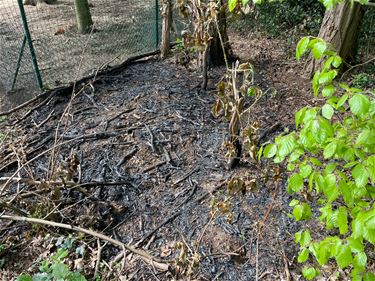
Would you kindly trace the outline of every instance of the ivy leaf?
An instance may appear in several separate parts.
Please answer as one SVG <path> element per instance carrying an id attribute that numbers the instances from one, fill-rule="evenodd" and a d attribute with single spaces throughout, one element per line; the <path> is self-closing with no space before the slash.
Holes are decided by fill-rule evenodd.
<path id="1" fill-rule="evenodd" d="M 349 266 L 353 261 L 353 259 L 350 247 L 349 246 L 349 245 L 344 244 L 346 245 L 342 245 L 338 246 L 337 253 L 335 257 L 338 264 L 341 269 L 343 269 Z"/>
<path id="2" fill-rule="evenodd" d="M 237 0 L 228 0 L 228 5 L 229 9 L 231 12 L 235 9 L 237 2 Z"/>
<path id="3" fill-rule="evenodd" d="M 349 105 L 351 110 L 354 115 L 362 117 L 367 115 L 366 114 L 368 113 L 370 106 L 370 102 L 367 96 L 366 96 L 362 94 L 355 94 L 349 101 Z"/>
<path id="4" fill-rule="evenodd" d="M 300 263 L 303 263 L 307 261 L 309 257 L 309 252 L 307 248 L 303 248 L 305 249 L 301 249 L 303 250 L 299 253 L 297 261 Z"/>
<path id="5" fill-rule="evenodd" d="M 340 234 L 342 235 L 347 233 L 348 229 L 348 216 L 347 211 L 345 206 L 341 206 L 338 210 L 337 219 L 337 224 L 339 228 Z"/>
<path id="6" fill-rule="evenodd" d="M 308 37 L 303 37 L 298 43 L 296 49 L 296 59 L 299 60 L 301 56 L 305 53 L 308 47 L 309 41 L 310 43 L 310 38 Z"/>
<path id="7" fill-rule="evenodd" d="M 368 181 L 368 175 L 367 171 L 364 166 L 360 163 L 359 163 L 353 168 L 352 173 L 352 175 L 354 179 L 357 186 L 358 187 L 364 187 L 367 185 Z"/>
<path id="8" fill-rule="evenodd" d="M 333 107 L 329 104 L 325 104 L 322 108 L 322 113 L 323 117 L 324 117 L 329 120 L 331 119 L 334 113 L 334 111 Z"/>
<path id="9" fill-rule="evenodd" d="M 242 0 L 242 5 L 244 6 L 248 4 L 250 0 Z"/>

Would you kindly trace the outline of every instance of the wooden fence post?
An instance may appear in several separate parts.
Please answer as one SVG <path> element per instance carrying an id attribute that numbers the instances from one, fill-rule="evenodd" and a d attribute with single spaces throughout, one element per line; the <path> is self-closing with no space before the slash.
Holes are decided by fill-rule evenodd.
<path id="1" fill-rule="evenodd" d="M 172 23 L 172 7 L 171 0 L 163 0 L 162 15 L 163 20 L 162 23 L 162 31 L 161 52 L 161 57 L 164 59 L 168 54 L 170 50 L 170 31 Z"/>

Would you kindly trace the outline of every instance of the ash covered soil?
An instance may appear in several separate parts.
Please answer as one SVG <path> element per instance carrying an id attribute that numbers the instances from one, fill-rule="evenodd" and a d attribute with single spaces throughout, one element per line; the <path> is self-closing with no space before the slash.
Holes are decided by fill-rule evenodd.
<path id="1" fill-rule="evenodd" d="M 174 58 L 164 61 L 152 58 L 131 65 L 122 70 L 97 78 L 95 82 L 86 84 L 72 99 L 70 95 L 58 93 L 14 113 L 1 123 L 1 130 L 7 138 L 2 142 L 0 176 L 9 177 L 17 171 L 17 166 L 45 151 L 45 154 L 25 166 L 16 176 L 37 181 L 49 180 L 51 184 L 37 185 L 11 182 L 1 197 L 12 200 L 18 208 L 34 216 L 98 231 L 122 242 L 144 250 L 153 256 L 165 259 L 177 259 L 180 252 L 173 247 L 178 241 L 187 249 L 187 259 L 183 259 L 178 272 L 159 272 L 155 267 L 129 252 L 124 263 L 118 258 L 119 267 L 112 263 L 122 250 L 110 244 L 104 247 L 100 258 L 103 264 L 99 271 L 103 280 L 229 280 L 286 280 L 291 277 L 299 278 L 300 270 L 295 257 L 297 250 L 294 244 L 294 236 L 297 226 L 288 216 L 290 198 L 285 189 L 285 177 L 277 187 L 272 179 L 272 164 L 263 160 L 257 163 L 244 156 L 239 166 L 231 171 L 226 168 L 222 144 L 227 134 L 228 125 L 225 120 L 212 118 L 211 109 L 216 97 L 215 86 L 225 72 L 225 68 L 215 68 L 210 71 L 209 91 L 200 90 L 200 75 L 174 63 Z M 255 83 L 265 91 L 273 86 L 277 91 L 268 91 L 253 109 L 251 119 L 258 122 L 262 133 L 275 124 L 280 123 L 279 128 L 268 133 L 263 141 L 271 140 L 286 129 L 293 127 L 293 114 L 298 108 L 311 102 L 308 81 L 297 82 L 296 73 L 301 73 L 301 66 L 288 59 L 279 43 L 268 40 L 262 46 L 262 52 L 251 52 L 255 47 L 250 42 L 234 44 L 236 53 L 247 55 L 242 60 L 248 60 L 255 65 Z M 1 243 L 17 245 L 17 250 L 6 250 L 1 280 L 10 280 L 23 271 L 35 270 L 32 261 L 50 250 L 38 236 L 48 234 L 57 236 L 69 233 L 53 227 L 35 228 L 26 223 L 1 221 Z M 216 212 L 213 218 L 212 199 L 223 200 L 226 194 L 226 182 L 235 176 L 256 180 L 257 188 L 230 199 L 232 220 L 228 222 L 226 214 Z M 52 184 L 67 176 L 83 185 L 74 187 Z M 92 275 L 97 255 L 86 257 L 85 272 Z M 201 260 L 190 276 L 185 277 L 195 253 L 200 254 Z M 84 242 L 94 254 L 97 247 L 95 238 L 85 235 Z M 65 142 L 48 152 L 55 144 Z M 57 129 L 59 141 L 55 141 Z M 55 176 L 51 177 L 52 166 Z M 271 180 L 263 178 L 268 174 Z M 234 38 L 238 41 L 247 39 Z"/>

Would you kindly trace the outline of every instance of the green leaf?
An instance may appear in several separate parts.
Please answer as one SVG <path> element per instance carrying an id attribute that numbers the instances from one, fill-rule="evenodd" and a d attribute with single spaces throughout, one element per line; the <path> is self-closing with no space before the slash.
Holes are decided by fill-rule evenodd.
<path id="1" fill-rule="evenodd" d="M 284 157 L 293 151 L 296 146 L 296 142 L 293 134 L 289 134 L 281 138 L 278 144 L 279 145 L 278 154 L 279 155 L 282 157 Z"/>
<path id="2" fill-rule="evenodd" d="M 303 210 L 304 212 L 303 206 L 299 204 L 300 205 L 295 206 L 293 209 L 293 214 L 296 220 L 297 221 L 298 221 L 302 220 L 303 216 Z"/>
<path id="3" fill-rule="evenodd" d="M 325 104 L 322 108 L 322 114 L 324 118 L 325 116 L 325 118 L 330 120 L 332 117 L 334 113 L 334 108 L 329 104 Z"/>
<path id="4" fill-rule="evenodd" d="M 309 267 L 304 267 L 302 270 L 303 275 L 307 280 L 311 280 L 313 279 L 320 274 L 320 272 L 314 268 L 311 267 L 307 268 Z"/>
<path id="5" fill-rule="evenodd" d="M 67 279 L 69 280 L 67 281 L 87 281 L 87 280 L 82 274 L 78 272 L 73 272 L 75 273 L 70 273 Z"/>
<path id="6" fill-rule="evenodd" d="M 293 199 L 289 204 L 289 206 L 293 207 L 299 204 L 300 201 L 296 199 Z"/>
<path id="7" fill-rule="evenodd" d="M 311 165 L 307 164 L 305 164 L 300 166 L 300 174 L 303 178 L 307 178 L 311 174 L 313 169 L 312 169 Z"/>
<path id="8" fill-rule="evenodd" d="M 305 53 L 308 47 L 309 41 L 310 43 L 310 38 L 308 37 L 303 37 L 298 43 L 296 49 L 296 59 L 299 60 L 301 56 Z"/>
<path id="9" fill-rule="evenodd" d="M 317 97 L 320 85 L 319 82 L 320 72 L 318 69 L 313 76 L 312 85 L 314 93 L 314 97 Z"/>
<path id="10" fill-rule="evenodd" d="M 70 272 L 67 266 L 67 265 L 60 263 L 56 263 L 52 265 L 53 270 L 52 273 L 52 274 L 55 279 L 64 279 L 68 276 Z"/>
<path id="11" fill-rule="evenodd" d="M 17 281 L 33 281 L 31 276 L 27 274 L 22 273 L 21 275 L 17 277 Z"/>
<path id="12" fill-rule="evenodd" d="M 337 142 L 335 141 L 333 141 L 327 145 L 324 149 L 323 155 L 325 159 L 329 159 L 330 158 L 335 154 L 337 147 Z"/>
<path id="13" fill-rule="evenodd" d="M 242 0 L 242 5 L 245 6 L 249 3 L 250 0 Z"/>
<path id="14" fill-rule="evenodd" d="M 274 144 L 268 144 L 264 149 L 263 155 L 267 158 L 271 158 L 272 157 L 276 154 L 277 150 L 277 146 Z"/>
<path id="15" fill-rule="evenodd" d="M 309 257 L 309 252 L 307 248 L 303 248 L 305 249 L 301 249 L 303 250 L 299 253 L 297 261 L 300 263 L 303 263 L 307 261 Z"/>
<path id="16" fill-rule="evenodd" d="M 338 195 L 338 189 L 336 185 L 336 176 L 333 174 L 329 174 L 324 177 L 324 182 L 323 191 L 329 202 L 332 202 L 337 199 Z"/>
<path id="17" fill-rule="evenodd" d="M 295 120 L 296 130 L 299 126 L 299 124 L 301 124 L 304 118 L 304 116 L 306 112 L 306 107 L 305 107 L 301 109 L 295 114 Z"/>
<path id="18" fill-rule="evenodd" d="M 333 84 L 329 84 L 329 85 L 324 86 L 322 92 L 323 97 L 329 97 L 333 95 L 335 91 L 335 88 Z"/>
<path id="19" fill-rule="evenodd" d="M 319 83 L 322 84 L 328 83 L 332 82 L 335 77 L 336 77 L 338 73 L 337 70 L 331 70 L 327 72 L 322 72 L 319 77 Z"/>
<path id="20" fill-rule="evenodd" d="M 288 192 L 298 192 L 302 190 L 304 185 L 303 182 L 303 178 L 300 174 L 296 173 L 289 177 L 288 182 Z"/>
<path id="21" fill-rule="evenodd" d="M 339 100 L 336 105 L 337 110 L 339 108 L 345 103 L 349 96 L 348 94 L 344 94 Z"/>
<path id="22" fill-rule="evenodd" d="M 303 247 L 307 247 L 311 240 L 311 235 L 309 230 L 308 229 L 304 231 L 301 234 L 300 245 Z"/>
<path id="23" fill-rule="evenodd" d="M 335 68 L 339 68 L 342 63 L 342 61 L 341 57 L 336 55 L 335 57 L 334 55 L 334 59 L 332 63 L 332 64 Z"/>
<path id="24" fill-rule="evenodd" d="M 348 229 L 348 216 L 347 211 L 345 206 L 341 206 L 338 210 L 337 219 L 337 224 L 339 228 L 340 234 L 342 235 L 347 233 Z"/>
<path id="25" fill-rule="evenodd" d="M 353 262 L 354 267 L 358 270 L 361 271 L 365 270 L 365 269 L 367 262 L 367 256 L 364 252 L 360 252 L 355 255 Z"/>
<path id="26" fill-rule="evenodd" d="M 313 45 L 312 52 L 313 56 L 316 60 L 321 59 L 324 53 L 327 48 L 327 43 L 321 40 L 317 42 Z"/>
<path id="27" fill-rule="evenodd" d="M 47 281 L 51 280 L 52 277 L 47 273 L 37 273 L 32 276 L 32 281 Z"/>
<path id="28" fill-rule="evenodd" d="M 354 179 L 357 186 L 359 187 L 363 187 L 367 185 L 368 181 L 368 175 L 367 171 L 364 166 L 360 163 L 354 167 L 352 171 L 352 175 Z"/>
<path id="29" fill-rule="evenodd" d="M 363 277 L 363 281 L 374 281 L 375 279 L 375 274 L 371 272 L 366 272 Z"/>
<path id="30" fill-rule="evenodd" d="M 330 162 L 332 163 L 330 163 L 326 166 L 324 170 L 324 174 L 327 175 L 333 173 L 337 166 L 337 164 Z"/>
<path id="31" fill-rule="evenodd" d="M 361 239 L 355 239 L 351 237 L 347 238 L 349 245 L 351 249 L 351 252 L 355 253 L 359 253 L 364 251 L 364 247 L 363 243 Z"/>
<path id="32" fill-rule="evenodd" d="M 362 94 L 355 94 L 349 101 L 349 105 L 351 110 L 354 115 L 362 117 L 366 116 L 370 108 L 370 102 L 367 96 L 366 96 Z"/>
<path id="33" fill-rule="evenodd" d="M 314 165 L 320 167 L 323 165 L 317 158 L 311 157 L 310 156 L 309 161 Z"/>
<path id="34" fill-rule="evenodd" d="M 228 0 L 228 5 L 229 9 L 231 12 L 235 9 L 237 2 L 237 0 Z"/>
<path id="35" fill-rule="evenodd" d="M 312 215 L 311 208 L 307 203 L 303 202 L 304 203 L 295 206 L 293 210 L 293 214 L 297 222 L 298 221 L 310 219 Z"/>
<path id="36" fill-rule="evenodd" d="M 363 129 L 361 133 L 359 135 L 356 141 L 357 144 L 368 146 L 372 146 L 375 145 L 375 130 L 367 129 Z"/>
<path id="37" fill-rule="evenodd" d="M 349 246 L 349 245 L 344 244 L 346 245 L 342 245 L 338 246 L 337 253 L 335 257 L 338 264 L 341 269 L 343 269 L 349 266 L 353 261 L 353 259 L 350 247 Z"/>

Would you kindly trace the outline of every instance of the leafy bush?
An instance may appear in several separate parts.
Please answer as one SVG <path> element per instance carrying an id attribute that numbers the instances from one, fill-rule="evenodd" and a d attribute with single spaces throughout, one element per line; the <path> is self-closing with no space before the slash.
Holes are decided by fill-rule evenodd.
<path id="1" fill-rule="evenodd" d="M 316 0 L 308 0 L 304 1 L 292 0 L 287 0 L 283 1 L 266 1 L 260 5 L 254 5 L 249 14 L 241 16 L 240 18 L 231 22 L 231 26 L 238 30 L 258 28 L 260 31 L 264 31 L 273 36 L 278 36 L 285 32 L 285 30 L 292 30 L 296 28 L 300 32 L 313 34 L 318 33 L 324 12 L 324 6 Z"/>
<path id="2" fill-rule="evenodd" d="M 320 266 L 303 268 L 303 276 L 310 280 L 320 274 L 320 268 L 334 259 L 340 269 L 347 269 L 350 273 L 352 280 L 375 280 L 375 274 L 368 271 L 367 266 L 369 253 L 375 248 L 375 210 L 374 206 L 375 192 L 375 92 L 352 88 L 344 84 L 333 82 L 339 70 L 342 60 L 322 39 L 305 37 L 298 43 L 296 54 L 298 60 L 305 52 L 310 51 L 316 60 L 324 58 L 323 68 L 315 73 L 312 83 L 315 96 L 321 95 L 326 103 L 320 107 L 304 107 L 295 114 L 295 123 L 297 131 L 276 138 L 275 143 L 267 145 L 262 152 L 266 158 L 273 158 L 275 163 L 287 162 L 287 168 L 291 173 L 288 180 L 287 191 L 297 197 L 290 202 L 294 218 L 298 221 L 317 219 L 327 228 L 326 236 L 321 238 L 306 227 L 295 234 L 295 241 L 301 246 L 297 261 L 303 263 L 308 261 L 310 256 L 314 258 Z M 310 205 L 319 205 L 319 217 L 315 216 Z"/>

